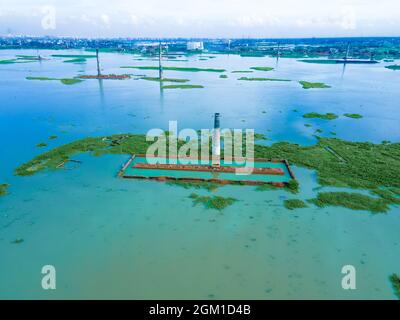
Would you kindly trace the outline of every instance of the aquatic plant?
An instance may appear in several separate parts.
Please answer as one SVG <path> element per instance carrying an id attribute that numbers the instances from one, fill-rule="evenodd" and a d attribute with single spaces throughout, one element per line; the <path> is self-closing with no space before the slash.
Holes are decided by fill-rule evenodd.
<path id="1" fill-rule="evenodd" d="M 345 113 L 344 116 L 355 119 L 359 119 L 364 117 L 363 116 L 359 114 L 351 113 Z"/>
<path id="2" fill-rule="evenodd" d="M 231 73 L 252 73 L 255 71 L 249 70 L 238 70 L 234 71 L 231 71 Z"/>
<path id="3" fill-rule="evenodd" d="M 92 55 L 78 54 L 53 54 L 52 57 L 65 58 L 85 59 L 90 58 L 96 58 L 96 55 Z"/>
<path id="4" fill-rule="evenodd" d="M 299 188 L 300 186 L 298 181 L 294 179 L 291 179 L 285 186 L 285 188 L 286 190 L 291 192 L 293 193 L 297 193 L 299 192 Z"/>
<path id="5" fill-rule="evenodd" d="M 200 85 L 166 85 L 161 87 L 164 89 L 189 89 L 204 88 L 204 86 Z"/>
<path id="6" fill-rule="evenodd" d="M 286 209 L 292 210 L 300 208 L 304 208 L 308 207 L 306 203 L 303 201 L 299 199 L 287 199 L 289 200 L 284 200 L 284 205 Z"/>
<path id="7" fill-rule="evenodd" d="M 289 82 L 292 81 L 287 79 L 269 78 L 251 77 L 242 77 L 237 80 L 248 81 L 276 81 L 285 82 Z"/>
<path id="8" fill-rule="evenodd" d="M 69 63 L 82 64 L 87 62 L 88 61 L 84 58 L 75 58 L 73 59 L 66 60 L 62 61 L 65 63 Z"/>
<path id="9" fill-rule="evenodd" d="M 323 114 L 315 112 L 310 112 L 312 113 L 307 113 L 303 115 L 303 118 L 317 118 L 325 120 L 333 120 L 338 118 L 338 116 L 337 115 L 333 113 L 329 113 Z"/>
<path id="10" fill-rule="evenodd" d="M 63 84 L 67 85 L 71 85 L 82 82 L 83 80 L 76 78 L 63 78 L 63 79 L 44 77 L 33 77 L 29 76 L 25 78 L 28 80 L 47 81 L 52 81 L 56 80 L 61 82 Z"/>
<path id="11" fill-rule="evenodd" d="M 14 240 L 10 243 L 15 244 L 20 244 L 24 242 L 24 239 L 20 238 L 18 238 Z"/>
<path id="12" fill-rule="evenodd" d="M 271 71 L 275 69 L 271 67 L 270 67 L 250 67 L 250 69 L 258 71 Z"/>
<path id="13" fill-rule="evenodd" d="M 47 147 L 47 144 L 43 142 L 39 143 L 35 146 L 40 148 L 43 147 Z"/>
<path id="14" fill-rule="evenodd" d="M 51 135 L 49 138 L 49 140 L 54 140 L 58 138 L 58 136 L 56 135 Z"/>
<path id="15" fill-rule="evenodd" d="M 398 299 L 400 299 L 400 277 L 396 274 L 391 274 L 393 275 L 389 276 L 389 279 L 392 285 L 394 292 Z"/>
<path id="16" fill-rule="evenodd" d="M 7 195 L 7 189 L 9 188 L 9 184 L 0 184 L 0 196 L 4 196 Z"/>
<path id="17" fill-rule="evenodd" d="M 202 68 L 188 67 L 170 67 L 167 66 L 163 67 L 163 70 L 177 71 L 188 72 L 214 72 L 221 73 L 227 71 L 224 69 Z M 159 66 L 123 66 L 120 68 L 130 68 L 142 70 L 159 70 Z"/>
<path id="18" fill-rule="evenodd" d="M 218 77 L 224 79 L 228 78 L 228 76 L 224 74 L 225 75 L 221 75 Z"/>
<path id="19" fill-rule="evenodd" d="M 4 64 L 5 65 L 9 64 L 26 63 L 32 62 L 35 60 L 28 60 L 22 61 L 19 59 L 8 59 L 4 60 L 0 60 L 0 65 Z"/>
<path id="20" fill-rule="evenodd" d="M 161 81 L 159 77 L 152 77 L 144 76 L 146 77 L 142 77 L 139 79 L 150 81 L 160 82 L 160 81 L 164 82 L 168 82 L 183 83 L 191 81 L 188 79 L 170 78 L 162 78 L 162 80 Z"/>
<path id="21" fill-rule="evenodd" d="M 201 181 L 197 182 L 192 182 L 180 180 L 172 180 L 167 182 L 168 185 L 177 186 L 182 187 L 186 189 L 194 188 L 195 189 L 204 189 L 209 191 L 213 191 L 217 189 L 220 185 L 216 183 Z"/>
<path id="22" fill-rule="evenodd" d="M 197 194 L 193 193 L 189 196 L 193 201 L 193 205 L 201 204 L 207 209 L 215 209 L 220 211 L 231 205 L 238 200 L 230 197 L 227 198 L 219 196 L 201 196 Z"/>
<path id="23" fill-rule="evenodd" d="M 400 65 L 391 65 L 389 66 L 384 67 L 391 70 L 400 70 Z"/>
<path id="24" fill-rule="evenodd" d="M 304 81 L 300 81 L 298 82 L 302 85 L 303 89 L 320 88 L 331 88 L 331 86 L 324 84 L 325 83 L 315 82 L 316 83 Z"/>
<path id="25" fill-rule="evenodd" d="M 370 211 L 374 213 L 383 213 L 388 211 L 390 202 L 385 199 L 379 198 L 374 198 L 358 193 L 336 192 L 321 192 L 317 194 L 317 198 L 308 200 L 308 202 L 312 203 L 319 207 L 334 206 L 339 206 L 347 208 L 354 210 L 361 210 Z"/>
<path id="26" fill-rule="evenodd" d="M 302 62 L 309 63 L 324 64 L 336 64 L 338 63 L 334 60 L 322 59 L 302 59 L 297 61 Z"/>
<path id="27" fill-rule="evenodd" d="M 70 78 L 72 79 L 66 78 L 64 79 L 60 79 L 60 82 L 63 84 L 67 85 L 71 85 L 85 81 L 80 79 L 74 78 Z"/>

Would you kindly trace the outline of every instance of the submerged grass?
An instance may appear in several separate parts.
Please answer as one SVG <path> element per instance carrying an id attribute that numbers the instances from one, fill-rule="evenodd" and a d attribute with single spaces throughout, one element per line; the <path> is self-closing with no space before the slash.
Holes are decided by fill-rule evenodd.
<path id="1" fill-rule="evenodd" d="M 65 78 L 61 79 L 57 78 L 41 77 L 32 77 L 30 76 L 25 78 L 28 80 L 47 81 L 59 81 L 63 84 L 67 85 L 71 85 L 82 82 L 83 80 L 76 78 Z"/>
<path id="2" fill-rule="evenodd" d="M 64 58 L 79 59 L 96 58 L 96 55 L 92 55 L 78 54 L 53 54 L 52 57 Z"/>
<path id="3" fill-rule="evenodd" d="M 313 83 L 315 82 L 302 81 L 300 81 L 298 82 L 302 85 L 303 89 L 320 88 L 330 88 L 332 87 L 323 83 L 317 82 Z"/>
<path id="4" fill-rule="evenodd" d="M 0 196 L 4 196 L 7 195 L 7 190 L 9 187 L 9 185 L 7 184 L 0 184 Z"/>
<path id="5" fill-rule="evenodd" d="M 167 67 L 163 67 L 163 70 L 177 71 L 188 72 L 214 72 L 221 73 L 227 71 L 224 69 L 202 68 L 188 67 L 171 67 L 165 66 Z M 157 70 L 160 68 L 157 66 L 123 66 L 120 68 L 129 68 L 143 70 Z"/>
<path id="6" fill-rule="evenodd" d="M 229 197 L 227 198 L 219 196 L 201 196 L 197 194 L 193 193 L 188 197 L 192 199 L 194 205 L 201 204 L 207 209 L 215 209 L 219 211 L 220 211 L 231 205 L 235 202 L 237 201 L 237 199 Z"/>
<path id="7" fill-rule="evenodd" d="M 166 82 L 181 83 L 185 83 L 191 81 L 188 79 L 170 78 L 162 78 L 161 81 L 159 77 L 151 77 L 145 76 L 147 77 L 141 77 L 140 79 L 149 81 L 162 82 Z"/>
<path id="8" fill-rule="evenodd" d="M 271 71 L 275 69 L 271 67 L 270 67 L 250 67 L 251 70 L 260 71 Z"/>
<path id="9" fill-rule="evenodd" d="M 351 113 L 345 113 L 344 116 L 355 119 L 359 119 L 364 117 L 363 116 L 359 114 Z"/>
<path id="10" fill-rule="evenodd" d="M 285 200 L 284 203 L 285 208 L 289 209 L 290 210 L 298 209 L 300 208 L 304 208 L 308 207 L 306 203 L 303 201 L 299 199 L 287 199 L 289 200 Z"/>
<path id="11" fill-rule="evenodd" d="M 316 118 L 326 120 L 333 120 L 338 118 L 338 116 L 337 115 L 333 113 L 329 113 L 323 114 L 315 112 L 310 112 L 312 113 L 307 113 L 303 115 L 303 118 Z"/>
<path id="12" fill-rule="evenodd" d="M 391 282 L 394 292 L 398 299 L 400 299 L 400 277 L 396 274 L 391 274 L 393 275 L 389 276 L 389 281 Z"/>
<path id="13" fill-rule="evenodd" d="M 204 86 L 200 85 L 166 85 L 161 87 L 164 89 L 189 89 L 204 88 Z"/>
<path id="14" fill-rule="evenodd" d="M 391 65 L 389 66 L 384 67 L 391 70 L 400 70 L 400 65 Z"/>
<path id="15" fill-rule="evenodd" d="M 392 204 L 388 200 L 380 198 L 374 198 L 358 193 L 336 192 L 321 192 L 317 194 L 317 198 L 308 200 L 308 202 L 315 204 L 319 207 L 334 206 L 339 206 L 347 208 L 354 210 L 361 210 L 370 211 L 374 213 L 383 213 L 389 211 L 389 204 Z"/>
<path id="16" fill-rule="evenodd" d="M 242 77 L 237 80 L 248 81 L 276 81 L 285 82 L 289 82 L 292 80 L 284 79 L 272 78 L 248 77 Z"/>
<path id="17" fill-rule="evenodd" d="M 204 189 L 210 191 L 212 191 L 217 190 L 220 185 L 210 182 L 191 182 L 180 180 L 177 180 L 173 181 L 168 181 L 167 184 L 173 186 L 177 186 L 182 187 L 186 189 L 192 189 L 190 188 L 199 189 Z"/>
<path id="18" fill-rule="evenodd" d="M 324 64 L 337 64 L 335 60 L 321 59 L 302 59 L 297 61 L 302 62 L 309 63 Z"/>

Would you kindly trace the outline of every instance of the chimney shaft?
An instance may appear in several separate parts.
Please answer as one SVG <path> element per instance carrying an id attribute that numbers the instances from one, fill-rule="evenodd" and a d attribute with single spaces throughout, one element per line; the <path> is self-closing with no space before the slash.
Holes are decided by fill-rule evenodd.
<path id="1" fill-rule="evenodd" d="M 220 115 L 219 113 L 215 113 L 214 118 L 214 124 L 213 139 L 213 143 L 212 152 L 213 150 L 212 159 L 212 165 L 215 166 L 219 167 L 220 165 L 220 153 L 221 155 L 220 146 Z"/>

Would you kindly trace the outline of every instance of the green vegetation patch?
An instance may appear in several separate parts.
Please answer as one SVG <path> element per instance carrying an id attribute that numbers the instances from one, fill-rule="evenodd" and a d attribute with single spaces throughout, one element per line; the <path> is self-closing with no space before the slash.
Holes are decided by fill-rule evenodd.
<path id="1" fill-rule="evenodd" d="M 221 75 L 218 77 L 224 79 L 228 78 L 228 76 L 224 74 L 225 75 Z"/>
<path id="2" fill-rule="evenodd" d="M 258 71 L 271 71 L 275 69 L 271 67 L 270 67 L 251 67 L 250 69 Z"/>
<path id="3" fill-rule="evenodd" d="M 170 78 L 162 78 L 162 80 L 161 81 L 159 77 L 151 77 L 145 76 L 147 77 L 141 77 L 140 79 L 149 81 L 162 82 L 166 82 L 181 83 L 185 83 L 191 81 L 188 79 Z"/>
<path id="4" fill-rule="evenodd" d="M 370 211 L 374 213 L 383 213 L 388 211 L 390 202 L 385 199 L 379 198 L 374 198 L 361 194 L 357 193 L 337 192 L 321 192 L 317 194 L 317 198 L 308 200 L 309 202 L 314 204 L 319 207 L 334 206 L 339 206 L 347 208 L 354 210 L 361 210 Z"/>
<path id="5" fill-rule="evenodd" d="M 4 196 L 7 195 L 7 189 L 9 188 L 9 184 L 0 184 L 0 196 Z"/>
<path id="6" fill-rule="evenodd" d="M 54 140 L 58 138 L 58 136 L 56 135 L 51 135 L 49 138 L 49 140 Z"/>
<path id="7" fill-rule="evenodd" d="M 248 77 L 242 77 L 237 80 L 248 81 L 276 81 L 289 82 L 292 80 L 284 79 L 272 78 Z"/>
<path id="8" fill-rule="evenodd" d="M 300 208 L 304 208 L 308 207 L 306 203 L 303 201 L 299 199 L 288 199 L 290 200 L 285 200 L 284 203 L 285 208 L 289 209 L 290 210 L 298 209 Z"/>
<path id="9" fill-rule="evenodd" d="M 64 63 L 68 63 L 81 64 L 85 63 L 88 61 L 84 58 L 74 58 L 76 59 L 71 59 L 63 61 Z"/>
<path id="10" fill-rule="evenodd" d="M 209 191 L 213 191 L 217 189 L 220 185 L 210 182 L 191 182 L 180 180 L 175 180 L 173 181 L 168 181 L 167 184 L 169 185 L 182 187 L 185 189 L 192 189 L 190 188 L 199 189 L 204 189 Z"/>
<path id="11" fill-rule="evenodd" d="M 47 147 L 47 144 L 43 142 L 39 143 L 35 146 L 40 148 Z"/>
<path id="12" fill-rule="evenodd" d="M 300 60 L 297 61 L 301 62 L 309 63 L 324 64 L 337 64 L 335 60 L 321 59 L 304 59 Z"/>
<path id="13" fill-rule="evenodd" d="M 164 70 L 176 71 L 189 72 L 214 72 L 221 73 L 227 71 L 224 69 L 202 68 L 188 67 L 169 67 L 167 66 L 162 68 Z M 120 68 L 130 68 L 142 70 L 157 70 L 160 68 L 157 66 L 123 66 Z"/>
<path id="14" fill-rule="evenodd" d="M 238 200 L 230 197 L 227 198 L 219 196 L 201 196 L 197 194 L 193 193 L 188 197 L 192 199 L 194 205 L 202 204 L 206 209 L 215 209 L 220 211 L 231 205 L 237 201 Z"/>
<path id="15" fill-rule="evenodd" d="M 252 73 L 255 71 L 249 70 L 237 70 L 235 71 L 230 72 L 232 73 Z"/>
<path id="16" fill-rule="evenodd" d="M 24 61 L 20 59 L 7 59 L 5 60 L 0 60 L 0 65 L 6 65 L 10 64 L 25 63 L 33 62 L 36 60 L 24 60 Z"/>
<path id="17" fill-rule="evenodd" d="M 304 81 L 300 81 L 298 82 L 302 85 L 303 89 L 320 88 L 331 88 L 331 86 L 324 84 L 325 83 L 315 82 L 316 83 Z"/>
<path id="18" fill-rule="evenodd" d="M 359 119 L 364 117 L 363 116 L 359 114 L 351 113 L 345 113 L 344 116 L 355 119 Z"/>
<path id="19" fill-rule="evenodd" d="M 400 277 L 396 274 L 391 274 L 393 275 L 389 276 L 389 281 L 391 282 L 394 292 L 398 299 L 400 299 Z"/>
<path id="20" fill-rule="evenodd" d="M 338 116 L 336 114 L 332 113 L 321 114 L 316 112 L 310 112 L 312 113 L 307 113 L 303 115 L 303 118 L 316 118 L 326 120 L 333 120 L 338 118 Z"/>
<path id="21" fill-rule="evenodd" d="M 54 57 L 63 58 L 80 59 L 96 58 L 96 55 L 91 55 L 79 54 L 73 55 L 75 54 L 55 54 L 50 56 Z"/>
<path id="22" fill-rule="evenodd" d="M 161 87 L 164 89 L 189 89 L 204 88 L 204 86 L 200 85 L 166 85 Z"/>
<path id="23" fill-rule="evenodd" d="M 391 65 L 389 66 L 384 67 L 391 70 L 400 70 L 400 65 Z"/>
<path id="24" fill-rule="evenodd" d="M 83 80 L 76 78 L 65 78 L 61 79 L 57 78 L 41 77 L 29 77 L 31 76 L 25 78 L 28 80 L 47 81 L 52 81 L 56 80 L 61 82 L 63 84 L 67 85 L 71 85 L 82 82 Z"/>
<path id="25" fill-rule="evenodd" d="M 63 78 L 65 79 L 60 79 L 60 82 L 63 84 L 67 85 L 71 85 L 85 81 L 80 79 L 74 78 Z"/>
<path id="26" fill-rule="evenodd" d="M 381 190 L 389 191 L 393 193 L 392 197 L 398 197 L 400 193 L 400 143 L 375 144 L 367 142 L 354 142 L 333 138 L 318 137 L 316 145 L 304 146 L 287 142 L 279 142 L 269 146 L 256 144 L 254 148 L 255 157 L 271 159 L 287 159 L 291 165 L 295 165 L 316 171 L 319 184 L 326 186 L 343 187 L 371 190 L 384 200 Z M 57 165 L 75 155 L 83 153 L 90 153 L 94 155 L 113 154 L 145 154 L 148 147 L 153 143 L 146 141 L 145 135 L 120 134 L 116 135 L 97 137 L 91 137 L 79 140 L 63 145 L 41 154 L 14 170 L 17 175 L 32 175 L 45 169 L 56 169 Z M 294 180 L 288 184 L 287 190 L 298 191 L 298 182 Z M 268 186 L 264 188 L 272 188 Z"/>

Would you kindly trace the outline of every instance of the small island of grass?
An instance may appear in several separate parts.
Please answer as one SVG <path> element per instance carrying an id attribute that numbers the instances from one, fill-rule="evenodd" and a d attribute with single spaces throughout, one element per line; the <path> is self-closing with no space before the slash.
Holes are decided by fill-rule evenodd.
<path id="1" fill-rule="evenodd" d="M 161 89 L 191 89 L 204 88 L 204 86 L 200 85 L 166 85 L 161 87 L 163 88 Z"/>
<path id="2" fill-rule="evenodd" d="M 35 146 L 39 148 L 47 147 L 47 144 L 43 142 L 39 143 Z"/>
<path id="3" fill-rule="evenodd" d="M 7 190 L 9 187 L 9 185 L 7 184 L 0 184 L 0 196 L 4 196 L 7 195 Z"/>
<path id="4" fill-rule="evenodd" d="M 300 81 L 298 82 L 302 85 L 303 89 L 321 88 L 330 88 L 332 87 L 323 83 L 317 82 L 313 83 L 315 82 L 302 81 Z"/>
<path id="5" fill-rule="evenodd" d="M 391 70 L 400 70 L 400 65 L 391 65 L 389 66 L 384 67 Z"/>
<path id="6" fill-rule="evenodd" d="M 186 67 L 170 67 L 167 66 L 163 67 L 163 70 L 175 71 L 188 72 L 212 72 L 221 73 L 227 71 L 224 69 L 204 68 Z M 129 68 L 143 70 L 157 70 L 160 68 L 157 66 L 123 66 L 120 68 Z"/>
<path id="7" fill-rule="evenodd" d="M 252 73 L 255 71 L 249 70 L 236 70 L 234 71 L 230 72 L 232 73 Z"/>
<path id="8" fill-rule="evenodd" d="M 374 198 L 358 193 L 336 192 L 321 192 L 317 194 L 317 198 L 308 200 L 309 202 L 314 204 L 319 207 L 334 206 L 338 206 L 348 208 L 354 210 L 360 210 L 369 211 L 375 213 L 386 213 L 389 209 L 388 205 L 392 203 L 386 199 L 378 198 Z"/>
<path id="9" fill-rule="evenodd" d="M 224 74 L 222 75 L 220 75 L 219 78 L 224 79 L 228 78 L 228 76 Z"/>
<path id="10" fill-rule="evenodd" d="M 25 78 L 28 80 L 45 81 L 59 81 L 63 84 L 67 85 L 71 85 L 82 82 L 83 80 L 76 78 L 65 78 L 59 79 L 59 78 L 41 77 L 32 77 L 30 76 Z"/>
<path id="11" fill-rule="evenodd" d="M 185 83 L 191 81 L 188 79 L 170 78 L 162 78 L 161 81 L 159 77 L 151 77 L 145 76 L 147 77 L 141 77 L 140 79 L 149 81 L 162 82 L 166 82 L 181 83 Z"/>
<path id="12" fill-rule="evenodd" d="M 321 114 L 316 112 L 310 112 L 312 113 L 307 113 L 303 115 L 303 118 L 316 118 L 326 120 L 333 120 L 338 118 L 338 116 L 336 114 L 332 113 Z"/>
<path id="13" fill-rule="evenodd" d="M 344 116 L 350 118 L 356 119 L 360 119 L 364 117 L 363 116 L 359 114 L 353 113 L 345 113 Z"/>
<path id="14" fill-rule="evenodd" d="M 286 209 L 291 210 L 297 209 L 304 208 L 308 207 L 306 203 L 304 201 L 297 199 L 289 199 L 284 201 L 284 205 Z"/>
<path id="15" fill-rule="evenodd" d="M 393 274 L 389 277 L 389 281 L 391 282 L 394 292 L 398 299 L 400 299 L 400 278 L 397 274 Z"/>
<path id="16" fill-rule="evenodd" d="M 260 71 L 271 71 L 275 69 L 271 67 L 270 67 L 250 67 L 251 70 Z"/>
<path id="17" fill-rule="evenodd" d="M 246 81 L 272 81 L 285 82 L 289 82 L 292 80 L 285 79 L 271 78 L 253 77 L 242 77 L 237 80 Z"/>
<path id="18" fill-rule="evenodd" d="M 326 64 L 337 64 L 335 60 L 321 59 L 304 59 L 300 60 L 297 61 L 307 63 Z"/>
<path id="19" fill-rule="evenodd" d="M 208 182 L 192 182 L 180 180 L 172 180 L 167 182 L 168 185 L 175 186 L 183 187 L 185 189 L 192 189 L 190 188 L 197 189 L 204 189 L 208 191 L 212 191 L 217 190 L 220 185 L 216 183 Z"/>
<path id="20" fill-rule="evenodd" d="M 206 209 L 214 209 L 220 211 L 231 205 L 238 200 L 235 199 L 230 197 L 227 197 L 229 198 L 218 196 L 201 196 L 197 194 L 193 193 L 188 197 L 192 199 L 194 205 L 202 204 Z"/>

